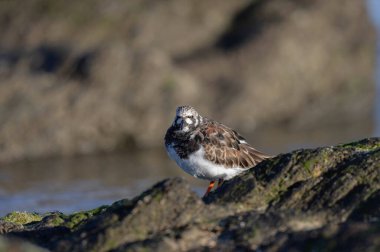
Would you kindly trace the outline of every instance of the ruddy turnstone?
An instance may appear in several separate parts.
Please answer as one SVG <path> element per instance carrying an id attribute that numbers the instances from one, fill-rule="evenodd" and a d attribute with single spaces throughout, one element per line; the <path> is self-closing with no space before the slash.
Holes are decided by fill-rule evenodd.
<path id="1" fill-rule="evenodd" d="M 172 124 L 167 131 L 165 137 L 165 145 L 169 156 L 186 172 L 194 177 L 211 181 L 205 194 L 205 196 L 210 192 L 214 185 L 216 180 L 218 180 L 218 187 L 222 184 L 224 180 L 228 180 L 248 169 L 253 167 L 263 160 L 270 156 L 266 155 L 250 146 L 242 136 L 232 129 L 220 123 L 202 116 L 191 106 L 181 106 L 177 108 L 175 118 Z"/>

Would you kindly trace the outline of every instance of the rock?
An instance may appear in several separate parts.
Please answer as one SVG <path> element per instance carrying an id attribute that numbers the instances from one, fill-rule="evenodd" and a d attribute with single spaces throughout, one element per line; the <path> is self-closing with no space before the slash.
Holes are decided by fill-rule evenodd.
<path id="1" fill-rule="evenodd" d="M 279 238 L 286 241 L 279 245 L 274 243 L 262 249 L 268 251 L 303 251 L 307 250 L 316 251 L 378 251 L 380 247 L 380 241 L 379 237 L 380 233 L 379 225 L 371 223 L 346 223 L 336 226 L 329 226 L 322 229 L 295 233 L 286 235 L 287 236 L 284 240 L 282 233 Z"/>
<path id="2" fill-rule="evenodd" d="M 358 221 L 373 222 L 379 222 L 380 220 L 380 191 L 379 189 L 374 192 L 365 201 L 361 202 L 359 206 L 350 214 L 349 219 L 352 220 Z"/>
<path id="3" fill-rule="evenodd" d="M 48 250 L 42 248 L 25 241 L 18 239 L 9 239 L 1 237 L 0 238 L 0 251 L 8 251 L 27 252 L 48 252 Z"/>
<path id="4" fill-rule="evenodd" d="M 0 220 L 0 235 L 3 234 L 8 233 L 14 231 L 19 231 L 23 229 L 24 228 L 23 225 L 6 221 Z"/>
<path id="5" fill-rule="evenodd" d="M 56 1 L 42 0 L 30 1 L 0 1 L 0 27 L 2 34 L 0 47 L 0 162 L 11 162 L 15 160 L 105 152 L 136 147 L 162 147 L 162 132 L 172 119 L 175 107 L 181 104 L 191 104 L 205 114 L 236 128 L 244 135 L 251 134 L 252 130 L 271 127 L 300 131 L 324 126 L 348 127 L 359 122 L 370 122 L 372 117 L 374 86 L 372 81 L 375 52 L 375 36 L 365 14 L 365 1 L 347 1 L 344 5 L 337 1 L 249 0 L 222 1 L 212 0 L 158 1 L 148 7 L 145 0 L 116 1 L 106 5 L 102 0 L 90 1 Z M 18 11 L 21 4 L 25 11 Z M 362 127 L 371 123 L 359 123 Z"/>
<path id="6" fill-rule="evenodd" d="M 301 150 L 286 154 L 280 155 L 270 160 L 263 162 L 250 171 L 247 175 L 237 178 L 239 181 L 228 181 L 221 190 L 224 194 L 211 194 L 205 201 L 220 204 L 240 202 L 244 202 L 244 208 L 248 206 L 255 210 L 279 210 L 292 208 L 303 212 L 314 211 L 323 211 L 340 209 L 348 212 L 359 205 L 361 199 L 365 199 L 378 189 L 379 162 L 380 154 L 376 151 L 379 147 L 377 139 L 366 139 L 353 145 L 349 144 L 335 147 L 328 147 L 311 150 Z"/>
<path id="7" fill-rule="evenodd" d="M 9 222 L 17 224 L 27 224 L 31 222 L 37 221 L 41 221 L 42 217 L 38 214 L 36 213 L 20 212 L 17 211 L 10 213 L 5 216 L 2 218 L 1 219 L 6 222 Z"/>
<path id="8" fill-rule="evenodd" d="M 123 199 L 109 206 L 103 206 L 94 210 L 66 216 L 60 213 L 51 213 L 40 215 L 43 219 L 22 224 L 1 221 L 2 232 L 8 237 L 26 240 L 53 251 L 200 251 L 209 250 L 213 251 L 232 250 L 244 251 L 249 250 L 275 251 L 377 251 L 380 247 L 380 138 L 369 138 L 357 142 L 330 147 L 297 150 L 264 161 L 252 169 L 225 183 L 202 200 L 192 191 L 184 180 L 177 178 L 165 180 L 131 200 Z"/>
<path id="9" fill-rule="evenodd" d="M 169 229 L 178 229 L 194 221 L 202 208 L 203 204 L 201 200 L 194 193 L 189 190 L 189 186 L 179 179 L 165 180 L 132 201 L 125 201 L 117 202 L 107 210 L 105 214 L 101 215 L 97 218 L 90 221 L 68 238 L 60 242 L 57 247 L 58 250 L 77 251 L 91 250 L 98 251 L 105 251 L 116 248 L 124 244 L 133 242 L 145 239 L 153 234 L 164 232 Z"/>

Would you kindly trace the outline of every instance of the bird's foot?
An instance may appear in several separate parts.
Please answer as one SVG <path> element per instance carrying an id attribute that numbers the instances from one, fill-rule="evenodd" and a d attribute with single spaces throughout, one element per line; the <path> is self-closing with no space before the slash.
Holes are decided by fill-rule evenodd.
<path id="1" fill-rule="evenodd" d="M 214 186 L 215 182 L 216 181 L 210 181 L 210 183 L 208 187 L 206 192 L 203 197 L 206 197 L 210 192 Z"/>
<path id="2" fill-rule="evenodd" d="M 218 179 L 218 183 L 217 188 L 221 187 L 224 182 L 224 180 L 222 179 Z"/>

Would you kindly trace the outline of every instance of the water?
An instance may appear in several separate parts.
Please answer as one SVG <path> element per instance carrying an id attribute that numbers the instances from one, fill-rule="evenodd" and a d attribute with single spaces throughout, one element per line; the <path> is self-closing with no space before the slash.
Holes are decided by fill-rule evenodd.
<path id="1" fill-rule="evenodd" d="M 201 196 L 209 182 L 196 179 L 186 174 L 169 159 L 163 147 L 155 150 L 146 150 L 135 153 L 127 153 L 42 160 L 16 163 L 0 167 L 0 217 L 11 211 L 29 211 L 42 213 L 50 211 L 60 211 L 66 213 L 90 209 L 125 198 L 132 198 L 161 180 L 169 177 L 180 176 L 189 181 L 193 190 Z M 310 132 L 286 132 L 280 128 L 261 131 L 255 131 L 253 135 L 242 132 L 249 142 L 259 149 L 270 154 L 276 154 L 290 151 L 295 149 L 337 144 L 354 140 L 369 136 L 372 129 L 370 124 L 361 123 L 357 125 L 351 125 L 343 129 L 331 127 Z"/>
<path id="2" fill-rule="evenodd" d="M 123 153 L 108 155 L 79 157 L 75 158 L 53 159 L 19 163 L 3 166 L 0 171 L 0 216 L 14 210 L 23 211 L 34 211 L 38 212 L 59 211 L 66 213 L 94 208 L 104 204 L 108 204 L 123 198 L 131 198 L 147 189 L 155 183 L 165 178 L 185 175 L 166 156 L 163 150 L 155 150 L 131 154 Z M 201 193 L 204 182 L 193 179 L 189 176 L 187 178 L 196 192 Z"/>
<path id="3" fill-rule="evenodd" d="M 375 76 L 374 76 L 376 84 L 376 99 L 374 116 L 375 120 L 375 129 L 374 133 L 376 136 L 380 136 L 380 1 L 378 0 L 367 0 L 367 7 L 368 13 L 375 27 L 377 32 L 377 36 L 376 65 Z"/>

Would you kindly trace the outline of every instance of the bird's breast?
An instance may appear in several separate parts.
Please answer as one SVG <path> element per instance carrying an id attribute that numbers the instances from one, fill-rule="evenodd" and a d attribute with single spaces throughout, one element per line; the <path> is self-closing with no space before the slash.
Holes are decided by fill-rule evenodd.
<path id="1" fill-rule="evenodd" d="M 205 158 L 204 148 L 200 147 L 197 151 L 191 153 L 185 158 L 181 158 L 178 154 L 174 145 L 167 146 L 167 151 L 171 159 L 173 159 L 177 164 L 179 166 L 187 173 L 197 178 L 209 180 L 225 179 L 229 179 L 243 171 L 243 169 L 237 168 L 227 168 L 222 165 L 216 164 Z"/>

